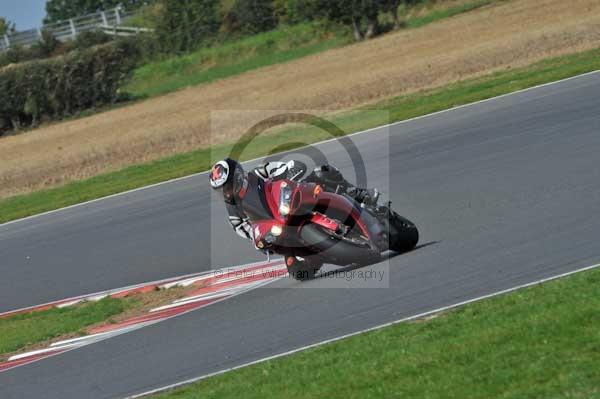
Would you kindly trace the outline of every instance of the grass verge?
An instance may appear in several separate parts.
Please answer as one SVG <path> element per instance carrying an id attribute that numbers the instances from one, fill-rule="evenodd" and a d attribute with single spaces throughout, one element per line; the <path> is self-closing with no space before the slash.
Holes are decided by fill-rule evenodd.
<path id="1" fill-rule="evenodd" d="M 596 269 L 534 287 L 468 305 L 451 312 L 423 320 L 400 324 L 280 358 L 219 375 L 172 392 L 152 397 L 158 399 L 224 398 L 230 397 L 259 398 L 373 398 L 377 397 L 422 398 L 600 398 L 600 372 L 597 366 L 600 361 L 600 297 L 598 293 L 600 270 Z"/>
<path id="2" fill-rule="evenodd" d="M 549 59 L 523 68 L 498 72 L 479 78 L 467 80 L 446 86 L 409 95 L 396 97 L 368 107 L 363 107 L 357 111 L 368 109 L 388 111 L 389 119 L 357 117 L 357 112 L 349 112 L 335 116 L 332 120 L 348 133 L 366 129 L 390 122 L 400 121 L 526 88 L 574 76 L 580 74 L 600 69 L 600 48 L 590 51 Z M 119 171 L 68 184 L 64 186 L 0 200 L 0 223 L 90 200 L 131 189 L 206 170 L 211 166 L 211 149 L 202 149 L 195 151 L 177 155 L 149 163 L 129 167 Z M 265 154 L 265 149 L 296 141 L 301 136 L 304 143 L 316 142 L 329 136 L 318 129 L 288 129 L 269 136 L 255 139 L 244 153 L 245 160 Z M 212 149 L 213 159 L 225 156 L 229 151 L 229 145 Z"/>
<path id="3" fill-rule="evenodd" d="M 56 308 L 44 311 L 21 314 L 5 318 L 0 318 L 0 359 L 6 354 L 15 352 L 55 338 L 67 335 L 79 336 L 84 334 L 84 329 L 94 324 L 110 320 L 111 318 L 119 315 L 135 305 L 136 301 L 132 299 L 120 299 L 106 298 L 96 302 L 90 302 L 77 306 L 61 308 Z"/>
<path id="4" fill-rule="evenodd" d="M 130 83 L 124 88 L 125 92 L 132 94 L 136 99 L 161 95 L 184 88 L 225 78 L 263 67 L 290 61 L 345 45 L 353 41 L 348 29 L 340 26 L 325 26 L 319 23 L 302 23 L 294 26 L 283 26 L 271 31 L 240 39 L 230 41 L 208 48 L 202 48 L 188 55 L 168 59 L 150 63 L 137 69 Z M 434 8 L 419 6 L 411 6 L 402 11 L 405 15 L 403 23 L 403 28 L 416 28 L 503 0 L 478 0 L 448 7 L 442 2 Z"/>

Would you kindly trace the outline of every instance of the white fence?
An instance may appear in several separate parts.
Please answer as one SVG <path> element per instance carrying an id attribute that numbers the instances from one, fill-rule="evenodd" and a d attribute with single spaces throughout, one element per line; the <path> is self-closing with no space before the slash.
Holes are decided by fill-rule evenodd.
<path id="1" fill-rule="evenodd" d="M 7 34 L 0 38 L 0 51 L 6 50 L 12 46 L 18 45 L 23 46 L 30 46 L 38 42 L 42 35 L 42 31 L 46 30 L 52 33 L 58 40 L 63 42 L 74 39 L 80 33 L 88 31 L 101 30 L 107 33 L 121 36 L 135 34 L 149 29 L 141 28 L 132 28 L 120 27 L 124 22 L 135 14 L 132 11 L 128 12 L 119 7 L 111 10 L 98 12 L 56 23 L 45 25 L 41 28 L 22 31 Z"/>

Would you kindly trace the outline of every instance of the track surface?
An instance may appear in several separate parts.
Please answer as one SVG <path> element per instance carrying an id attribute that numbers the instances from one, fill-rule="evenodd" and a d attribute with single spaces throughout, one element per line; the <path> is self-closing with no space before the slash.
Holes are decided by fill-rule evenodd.
<path id="1" fill-rule="evenodd" d="M 387 180 L 378 171 L 385 166 L 388 153 L 391 173 L 389 192 L 396 209 L 419 224 L 423 243 L 434 243 L 374 267 L 389 273 L 389 289 L 347 289 L 364 285 L 360 281 L 324 278 L 309 282 L 296 289 L 300 285 L 285 278 L 263 289 L 106 341 L 0 374 L 0 398 L 109 398 L 129 395 L 230 367 L 393 320 L 599 262 L 600 206 L 600 74 L 593 74 L 390 127 L 389 143 L 384 129 L 352 137 L 365 158 L 371 185 L 387 186 Z M 224 222 L 224 210 L 208 192 L 205 174 L 0 227 L 0 311 L 79 294 L 261 258 L 246 244 L 237 241 Z M 331 162 L 348 171 L 351 162 L 334 142 L 318 146 Z M 219 223 L 211 223 L 215 240 L 225 239 L 220 256 L 210 259 L 210 201 Z M 335 285 L 340 288 L 315 289 Z"/>

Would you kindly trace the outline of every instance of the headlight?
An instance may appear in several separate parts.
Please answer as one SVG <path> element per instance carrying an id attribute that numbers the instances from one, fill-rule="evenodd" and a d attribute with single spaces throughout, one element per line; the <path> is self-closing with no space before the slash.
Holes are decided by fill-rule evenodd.
<path id="1" fill-rule="evenodd" d="M 290 214 L 290 207 L 292 195 L 292 190 L 284 181 L 280 186 L 279 210 L 279 212 L 284 217 Z"/>
<path id="2" fill-rule="evenodd" d="M 282 227 L 278 225 L 273 225 L 270 231 L 276 237 L 281 235 L 282 231 Z"/>

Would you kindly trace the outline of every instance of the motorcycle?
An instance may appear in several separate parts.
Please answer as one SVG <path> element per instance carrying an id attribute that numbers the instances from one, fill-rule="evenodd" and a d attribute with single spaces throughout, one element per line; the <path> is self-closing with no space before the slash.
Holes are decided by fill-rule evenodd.
<path id="1" fill-rule="evenodd" d="M 244 200 L 253 229 L 254 246 L 268 255 L 276 253 L 284 256 L 289 275 L 298 280 L 308 280 L 313 278 L 325 262 L 339 266 L 372 264 L 382 259 L 382 253 L 388 250 L 404 252 L 414 249 L 419 239 L 418 229 L 411 221 L 399 215 L 390 208 L 391 202 L 384 206 L 359 204 L 351 196 L 326 191 L 318 184 L 283 179 L 279 180 L 267 180 L 261 183 L 253 196 Z"/>

